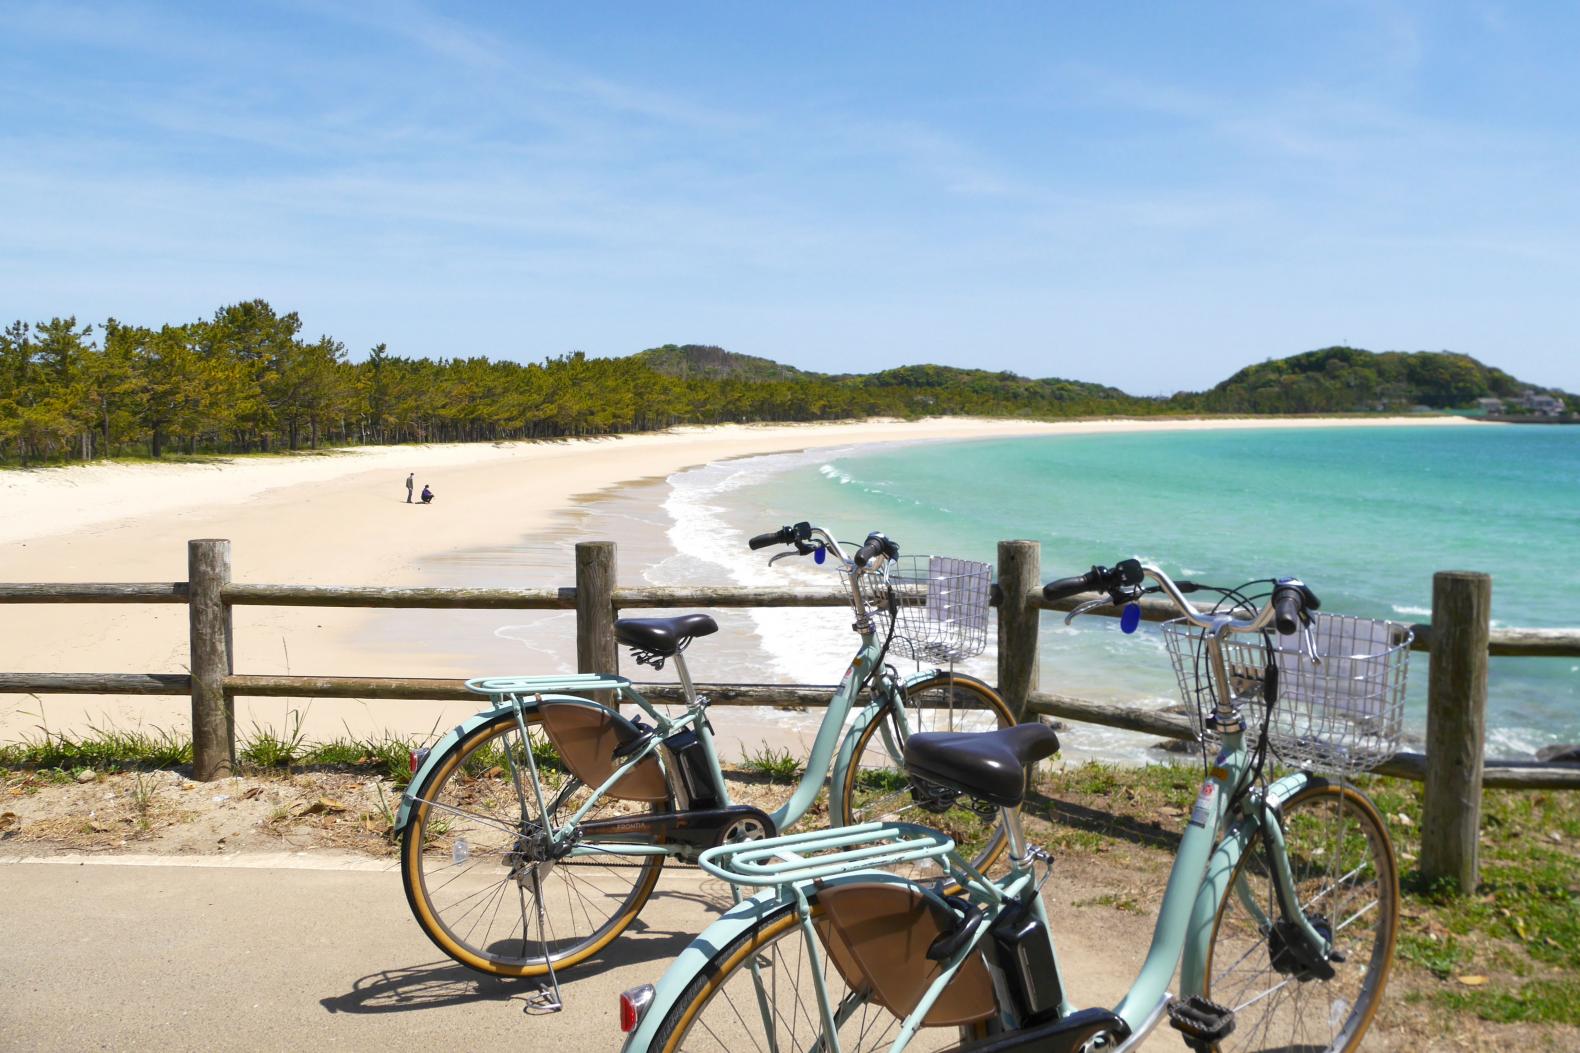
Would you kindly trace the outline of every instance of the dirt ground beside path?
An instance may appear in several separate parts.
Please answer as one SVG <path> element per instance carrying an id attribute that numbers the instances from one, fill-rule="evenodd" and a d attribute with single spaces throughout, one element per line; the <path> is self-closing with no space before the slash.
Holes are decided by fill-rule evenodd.
<path id="1" fill-rule="evenodd" d="M 0 772 L 0 862 L 67 855 L 205 857 L 204 862 L 285 852 L 344 857 L 348 852 L 395 868 L 398 854 L 389 832 L 402 791 L 378 772 L 318 771 L 254 774 L 199 784 L 177 771 L 67 773 L 38 771 Z M 1056 869 L 1046 892 L 1060 948 L 1081 948 L 1079 961 L 1062 955 L 1076 1000 L 1113 1005 L 1140 966 L 1173 854 L 1169 834 L 1181 823 L 1176 804 L 1158 804 L 1151 814 L 1114 815 L 1100 792 L 1087 801 L 1077 797 L 1041 798 L 1029 803 L 1028 836 L 1052 850 Z M 1364 1047 L 1368 1050 L 1580 1050 L 1580 1035 L 1572 1029 L 1489 1022 L 1464 1013 L 1447 1022 L 1429 995 L 1440 980 L 1397 961 L 1386 998 Z M 784 789 L 743 778 L 739 789 L 747 800 L 770 798 Z M 1164 1029 L 1147 1042 L 1146 1049 L 1180 1049 L 1176 1036 Z"/>
<path id="2" fill-rule="evenodd" d="M 388 835 L 403 792 L 385 777 L 340 772 L 310 772 L 243 776 L 200 784 L 175 771 L 101 773 L 89 771 L 75 777 L 45 772 L 14 772 L 5 776 L 0 797 L 0 850 L 113 851 L 179 855 L 292 850 L 341 849 L 394 858 L 394 847 Z"/>

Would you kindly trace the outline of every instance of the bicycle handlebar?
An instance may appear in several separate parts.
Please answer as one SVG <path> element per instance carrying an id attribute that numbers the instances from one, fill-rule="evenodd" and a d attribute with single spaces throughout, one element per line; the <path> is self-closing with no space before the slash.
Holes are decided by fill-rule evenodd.
<path id="1" fill-rule="evenodd" d="M 1112 568 L 1095 565 L 1086 574 L 1058 579 L 1045 585 L 1043 589 L 1044 599 L 1051 601 L 1062 600 L 1084 592 L 1097 591 L 1107 592 L 1114 603 L 1121 603 L 1133 598 L 1136 591 L 1143 579 L 1143 568 L 1138 560 L 1130 559 L 1119 562 Z"/>
<path id="2" fill-rule="evenodd" d="M 892 561 L 899 556 L 899 546 L 880 531 L 871 532 L 853 556 L 848 556 L 838 541 L 824 529 L 804 521 L 790 526 L 784 526 L 777 531 L 756 535 L 747 542 L 750 549 L 756 550 L 778 544 L 792 545 L 796 553 L 803 556 L 816 554 L 821 564 L 823 551 L 829 551 L 843 564 L 853 570 L 846 577 L 852 606 L 858 616 L 855 628 L 864 632 L 870 630 L 871 622 L 866 612 L 858 579 L 860 571 L 877 571 L 882 565 L 868 566 L 881 556 Z M 774 556 L 770 563 L 782 557 Z"/>
<path id="3" fill-rule="evenodd" d="M 838 559 L 859 569 L 865 567 L 880 555 L 891 559 L 898 558 L 899 545 L 879 531 L 871 532 L 853 556 L 847 555 L 840 543 L 824 529 L 804 521 L 793 525 L 782 527 L 777 531 L 756 535 L 748 541 L 749 549 L 757 550 L 779 544 L 793 545 L 800 555 L 811 555 L 821 548 L 827 549 Z"/>
<path id="4" fill-rule="evenodd" d="M 1301 619 L 1301 605 L 1300 598 L 1295 590 L 1275 589 L 1272 604 L 1275 614 L 1274 621 L 1278 632 L 1283 635 L 1291 635 L 1298 630 Z"/>
<path id="5" fill-rule="evenodd" d="M 1280 578 L 1275 586 L 1271 602 L 1275 612 L 1275 624 L 1278 632 L 1283 635 L 1292 635 L 1302 627 L 1311 624 L 1310 612 L 1320 609 L 1320 600 L 1312 590 L 1297 578 Z"/>
<path id="6" fill-rule="evenodd" d="M 1095 590 L 1101 584 L 1096 572 L 1099 568 L 1095 568 L 1086 574 L 1062 578 L 1048 583 L 1043 588 L 1044 599 L 1051 601 L 1062 600 L 1081 593 Z"/>
<path id="7" fill-rule="evenodd" d="M 1177 583 L 1158 567 L 1132 559 L 1119 562 L 1113 568 L 1094 566 L 1085 574 L 1057 579 L 1044 586 L 1043 595 L 1047 601 L 1061 600 L 1084 592 L 1099 591 L 1107 592 L 1112 603 L 1125 603 L 1140 597 L 1142 580 L 1150 577 L 1190 623 L 1210 631 L 1249 632 L 1260 631 L 1276 619 L 1276 629 L 1287 636 L 1310 622 L 1309 612 L 1320 608 L 1320 601 L 1314 592 L 1297 578 L 1280 578 L 1275 588 L 1271 602 L 1249 618 L 1218 612 L 1201 612 L 1183 593 L 1197 589 L 1194 583 Z"/>
<path id="8" fill-rule="evenodd" d="M 750 549 L 756 550 L 778 544 L 794 545 L 798 552 L 803 555 L 809 554 L 819 547 L 814 540 L 814 535 L 820 535 L 825 543 L 833 541 L 819 528 L 813 527 L 809 522 L 803 521 L 798 523 L 781 527 L 778 531 L 760 534 L 750 539 L 748 545 Z M 840 554 L 837 545 L 833 545 L 836 554 Z"/>
<path id="9" fill-rule="evenodd" d="M 748 544 L 750 549 L 755 550 L 777 544 L 787 543 L 789 539 L 785 535 L 791 528 L 785 527 L 775 532 L 761 534 L 751 538 Z"/>
<path id="10" fill-rule="evenodd" d="M 892 559 L 899 555 L 899 546 L 880 532 L 871 532 L 853 557 L 853 563 L 858 568 L 864 567 L 872 560 L 881 554 Z"/>
<path id="11" fill-rule="evenodd" d="M 1272 620 L 1274 613 L 1273 605 L 1264 605 L 1252 618 L 1239 618 L 1223 613 L 1202 613 L 1185 596 L 1177 584 L 1162 570 L 1151 565 L 1144 565 L 1143 572 L 1159 585 L 1189 622 L 1209 631 L 1249 632 L 1260 631 Z"/>

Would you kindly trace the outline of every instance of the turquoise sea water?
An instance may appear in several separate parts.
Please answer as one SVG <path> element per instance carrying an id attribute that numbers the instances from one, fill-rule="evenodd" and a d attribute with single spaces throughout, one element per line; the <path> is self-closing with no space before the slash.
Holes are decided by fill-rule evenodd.
<path id="1" fill-rule="evenodd" d="M 670 506 L 677 549 L 703 556 L 721 529 L 748 534 L 807 518 L 854 539 L 883 528 L 908 551 L 994 560 L 998 539 L 1040 540 L 1045 580 L 1137 554 L 1173 574 L 1224 585 L 1282 574 L 1299 574 L 1319 592 L 1327 610 L 1408 621 L 1428 621 L 1434 570 L 1476 569 L 1494 575 L 1494 625 L 1580 627 L 1580 428 L 1531 426 L 1188 431 L 1068 436 L 816 452 L 717 465 L 676 476 Z M 1043 619 L 1041 684 L 1048 691 L 1167 704 L 1175 697 L 1172 677 L 1156 630 L 1123 637 L 1113 619 L 1085 618 L 1069 629 L 1049 613 Z M 1525 757 L 1543 744 L 1580 741 L 1580 662 L 1573 658 L 1494 659 L 1489 684 L 1490 752 Z M 1410 731 L 1418 738 L 1424 729 L 1425 655 L 1416 654 L 1411 666 Z M 821 662 L 848 647 L 841 637 L 824 642 L 802 637 L 799 651 Z M 737 572 L 740 581 L 784 580 L 781 567 Z M 1079 734 L 1101 739 L 1106 733 L 1081 727 Z M 779 672 L 795 674 L 793 658 Z"/>

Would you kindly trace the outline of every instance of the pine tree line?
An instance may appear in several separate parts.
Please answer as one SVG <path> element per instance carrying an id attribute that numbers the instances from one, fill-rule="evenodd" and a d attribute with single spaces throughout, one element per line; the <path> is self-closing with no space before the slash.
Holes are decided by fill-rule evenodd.
<path id="1" fill-rule="evenodd" d="M 476 356 L 437 359 L 400 357 L 379 343 L 362 362 L 350 362 L 343 344 L 328 336 L 306 341 L 296 313 L 279 314 L 264 300 L 221 307 L 210 319 L 153 329 L 109 320 L 101 326 L 80 325 L 73 316 L 32 324 L 17 321 L 0 332 L 0 464 L 31 464 L 121 456 L 263 452 L 349 445 L 554 438 L 658 430 L 682 424 L 965 415 L 1048 419 L 1119 414 L 1372 412 L 1472 406 L 1477 397 L 1515 395 L 1532 387 L 1462 354 L 1328 348 L 1249 366 L 1205 393 L 1181 392 L 1167 398 L 1137 398 L 1115 388 L 1075 381 L 933 365 L 906 366 L 873 374 L 818 374 L 706 346 L 665 345 L 626 358 L 598 359 L 576 352 L 528 364 Z"/>
<path id="2" fill-rule="evenodd" d="M 772 379 L 675 374 L 654 369 L 642 356 L 600 360 L 576 352 L 529 365 L 479 356 L 438 359 L 400 357 L 380 343 L 362 362 L 349 362 L 344 344 L 328 336 L 306 341 L 296 313 L 278 314 L 265 300 L 221 307 L 209 320 L 150 328 L 110 320 L 95 328 L 69 316 L 31 325 L 17 320 L 0 334 L 0 461 L 15 464 L 147 455 L 262 452 L 344 445 L 549 438 L 655 430 L 683 424 L 844 419 L 877 415 L 908 417 L 949 414 L 1046 417 L 1121 412 L 1157 412 L 1159 405 L 1109 389 L 970 371 L 973 378 L 952 385 L 899 372 L 886 379 L 802 374 Z"/>

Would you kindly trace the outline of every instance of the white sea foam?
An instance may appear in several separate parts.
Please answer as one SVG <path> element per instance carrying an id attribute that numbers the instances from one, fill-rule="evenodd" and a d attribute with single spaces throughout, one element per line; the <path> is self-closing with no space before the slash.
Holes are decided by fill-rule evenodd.
<path id="1" fill-rule="evenodd" d="M 827 450 L 775 455 L 720 462 L 684 471 L 669 478 L 670 492 L 662 507 L 672 520 L 667 534 L 678 558 L 664 561 L 656 571 L 687 569 L 686 581 L 711 581 L 745 586 L 828 585 L 836 581 L 831 562 L 821 569 L 809 560 L 784 560 L 769 569 L 767 559 L 784 548 L 751 552 L 747 547 L 748 534 L 729 523 L 727 496 L 784 472 L 817 464 L 824 475 L 836 479 L 841 474 L 826 463 Z M 828 608 L 753 608 L 748 613 L 769 664 L 759 679 L 770 682 L 831 683 L 838 680 L 854 648 L 847 618 Z M 763 523 L 762 532 L 780 524 Z"/>
<path id="2" fill-rule="evenodd" d="M 1527 759 L 1533 756 L 1539 748 L 1553 743 L 1551 735 L 1545 735 L 1531 728 L 1489 725 L 1487 732 L 1487 755 L 1493 757 Z"/>
<path id="3" fill-rule="evenodd" d="M 1394 613 L 1405 616 L 1414 617 L 1430 617 L 1432 613 L 1430 608 L 1409 605 L 1393 604 L 1391 606 Z"/>
<path id="4" fill-rule="evenodd" d="M 575 662 L 566 656 L 564 649 L 560 644 L 566 634 L 563 626 L 551 624 L 576 619 L 575 611 L 546 612 L 533 622 L 502 625 L 495 628 L 492 633 L 496 638 L 516 642 L 529 652 L 541 657 L 542 662 L 533 669 L 543 672 L 570 673 L 575 672 Z"/>
<path id="5" fill-rule="evenodd" d="M 732 505 L 732 497 L 779 474 L 816 465 L 820 475 L 845 486 L 857 480 L 828 462 L 829 450 L 721 462 L 683 471 L 669 478 L 670 491 L 662 506 L 672 522 L 667 533 L 676 555 L 653 568 L 648 577 L 656 583 L 709 581 L 740 585 L 837 587 L 841 580 L 832 559 L 820 567 L 809 559 L 786 559 L 768 568 L 767 558 L 785 550 L 777 547 L 754 553 L 747 549 L 748 534 L 771 529 L 778 523 L 755 524 L 743 531 L 730 521 L 752 514 L 752 509 Z M 755 608 L 747 611 L 768 665 L 754 678 L 770 682 L 813 684 L 835 682 L 841 677 L 854 651 L 857 638 L 851 633 L 849 612 L 833 608 Z M 957 665 L 961 671 L 994 679 L 994 659 L 991 652 Z M 842 524 L 819 522 L 817 508 L 805 512 L 817 524 L 838 532 Z M 889 660 L 904 671 L 907 664 L 903 656 L 891 655 Z M 774 720 L 796 723 L 793 713 L 774 716 Z"/>

